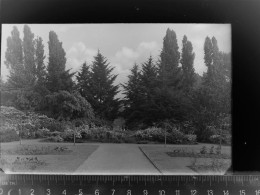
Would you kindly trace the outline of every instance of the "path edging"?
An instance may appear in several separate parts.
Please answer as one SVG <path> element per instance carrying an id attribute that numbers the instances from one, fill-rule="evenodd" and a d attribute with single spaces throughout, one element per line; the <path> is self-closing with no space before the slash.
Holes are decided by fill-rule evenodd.
<path id="1" fill-rule="evenodd" d="M 142 148 L 143 147 L 139 146 L 138 147 L 140 150 L 145 156 L 149 161 L 159 172 L 160 173 L 163 175 L 163 173 L 154 162 L 150 159 L 146 153 Z"/>

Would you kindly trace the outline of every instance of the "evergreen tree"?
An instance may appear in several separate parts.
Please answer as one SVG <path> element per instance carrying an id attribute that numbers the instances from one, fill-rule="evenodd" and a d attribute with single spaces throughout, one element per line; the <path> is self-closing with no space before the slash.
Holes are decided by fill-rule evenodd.
<path id="1" fill-rule="evenodd" d="M 26 86 L 25 74 L 25 70 L 23 62 L 23 54 L 22 41 L 20 38 L 20 34 L 16 26 L 14 26 L 10 36 L 7 39 L 7 49 L 5 55 L 5 63 L 8 69 L 10 74 L 8 78 L 8 82 L 10 87 L 15 88 L 22 88 Z"/>
<path id="2" fill-rule="evenodd" d="M 118 75 L 113 75 L 112 72 L 114 68 L 109 66 L 109 64 L 104 56 L 98 51 L 98 53 L 94 58 L 94 59 L 91 72 L 90 77 L 91 82 L 89 83 L 90 85 L 89 96 L 88 94 L 87 100 L 89 101 L 93 108 L 95 112 L 100 118 L 108 120 L 112 120 L 117 116 L 119 107 L 119 99 L 114 97 L 117 95 L 119 86 L 113 84 L 117 76 Z"/>
<path id="3" fill-rule="evenodd" d="M 150 56 L 148 60 L 144 63 L 142 64 L 141 77 L 141 84 L 143 89 L 142 92 L 144 97 L 149 99 L 154 91 L 155 87 L 157 87 L 157 69 L 153 62 L 153 60 L 151 56 Z"/>
<path id="4" fill-rule="evenodd" d="M 45 84 L 46 80 L 46 68 L 44 62 L 45 57 L 44 52 L 44 48 L 43 41 L 41 37 L 38 37 L 36 40 L 36 48 L 35 57 L 36 67 L 36 71 L 37 81 L 39 85 Z"/>
<path id="5" fill-rule="evenodd" d="M 122 84 L 122 86 L 124 90 L 123 94 L 125 95 L 124 103 L 125 107 L 124 116 L 125 117 L 127 121 L 126 121 L 129 128 L 133 128 L 138 122 L 142 116 L 142 111 L 141 113 L 140 106 L 142 105 L 143 101 L 141 83 L 141 74 L 136 63 L 133 67 L 132 67 L 130 75 L 128 75 L 128 81 L 126 84 Z"/>
<path id="6" fill-rule="evenodd" d="M 167 87 L 171 87 L 175 88 L 178 87 L 179 82 L 181 78 L 181 68 L 179 67 L 180 53 L 178 50 L 179 49 L 177 41 L 176 33 L 173 30 L 167 29 L 166 35 L 163 40 L 163 48 L 160 55 L 159 72 L 159 77 L 163 88 Z"/>
<path id="7" fill-rule="evenodd" d="M 62 42 L 60 42 L 57 35 L 54 31 L 50 31 L 49 36 L 49 43 L 48 41 L 49 49 L 49 62 L 47 68 L 48 73 L 47 76 L 47 80 L 48 84 L 47 86 L 49 90 L 53 92 L 61 90 L 64 90 L 71 91 L 73 87 L 73 84 L 72 77 L 74 73 L 69 73 L 70 70 L 65 70 L 66 60 L 66 54 L 62 46 Z"/>
<path id="8" fill-rule="evenodd" d="M 143 100 L 141 106 L 140 104 L 140 109 L 142 109 L 142 115 L 143 121 L 141 121 L 149 126 L 152 126 L 153 124 L 157 119 L 157 109 L 155 99 L 157 94 L 156 93 L 156 88 L 158 87 L 157 68 L 154 64 L 153 61 L 152 57 L 150 56 L 146 62 L 142 64 L 141 77 L 141 95 Z"/>
<path id="9" fill-rule="evenodd" d="M 26 78 L 28 82 L 30 85 L 34 85 L 36 80 L 36 73 L 35 54 L 35 46 L 34 35 L 31 31 L 30 27 L 28 25 L 24 25 L 24 31 L 23 45 L 24 61 L 24 65 L 26 74 Z"/>
<path id="10" fill-rule="evenodd" d="M 184 35 L 182 42 L 183 47 L 182 48 L 181 62 L 182 66 L 183 74 L 182 85 L 184 89 L 185 90 L 189 90 L 192 88 L 195 81 L 195 76 L 193 64 L 195 56 L 195 54 L 193 51 L 192 43 L 187 39 L 186 35 Z"/>
<path id="11" fill-rule="evenodd" d="M 90 67 L 88 66 L 86 62 L 84 63 L 83 64 L 81 69 L 78 73 L 78 75 L 76 75 L 77 83 L 77 88 L 82 96 L 86 98 L 90 95 L 89 93 L 91 84 L 90 86 L 91 80 L 90 78 L 91 74 Z"/>

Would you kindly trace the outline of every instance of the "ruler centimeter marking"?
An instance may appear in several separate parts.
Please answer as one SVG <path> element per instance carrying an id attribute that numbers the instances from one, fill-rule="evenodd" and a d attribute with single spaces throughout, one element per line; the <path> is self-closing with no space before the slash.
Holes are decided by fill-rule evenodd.
<path id="1" fill-rule="evenodd" d="M 65 195 L 69 194 L 78 195 L 82 195 L 91 194 L 96 195 L 109 194 L 114 195 L 121 194 L 132 195 L 139 194 L 147 195 L 153 194 L 164 195 L 168 194 L 177 195 L 187 194 L 194 195 L 204 194 L 209 195 L 221 194 L 226 195 L 231 195 L 235 194 L 242 195 L 252 194 L 256 195 L 260 195 L 260 176 L 243 176 L 239 175 L 231 176 L 96 176 L 91 176 L 55 175 L 0 175 L 0 195 L 8 194 L 9 195 L 17 194 L 22 195 L 26 194 L 33 195 L 47 195 L 58 194 Z"/>

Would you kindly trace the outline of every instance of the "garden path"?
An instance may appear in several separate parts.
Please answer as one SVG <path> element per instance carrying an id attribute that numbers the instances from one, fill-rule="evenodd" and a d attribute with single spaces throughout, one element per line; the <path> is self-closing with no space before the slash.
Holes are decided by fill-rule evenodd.
<path id="1" fill-rule="evenodd" d="M 136 144 L 100 144 L 98 149 L 90 155 L 88 159 L 76 170 L 75 174 L 100 174 L 104 175 L 109 174 L 121 174 L 125 175 L 129 174 L 140 175 L 138 174 L 147 175 L 157 175 L 161 174 L 147 158 L 142 152 Z"/>

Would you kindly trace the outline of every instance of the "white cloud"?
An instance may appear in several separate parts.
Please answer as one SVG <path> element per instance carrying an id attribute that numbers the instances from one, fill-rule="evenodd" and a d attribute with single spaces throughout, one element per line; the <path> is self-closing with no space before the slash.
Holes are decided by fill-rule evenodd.
<path id="1" fill-rule="evenodd" d="M 135 62 L 138 63 L 142 63 L 150 56 L 148 55 L 152 55 L 156 56 L 158 54 L 159 48 L 158 44 L 154 41 L 150 42 L 143 42 L 139 43 L 137 47 L 135 49 L 126 47 L 122 47 L 119 51 L 116 52 L 115 56 L 111 58 L 111 63 L 114 64 L 115 64 L 120 67 L 120 70 L 127 70 L 131 69 L 131 68 Z"/>
<path id="2" fill-rule="evenodd" d="M 140 49 L 138 50 L 143 50 L 144 49 L 152 51 L 158 48 L 158 46 L 156 42 L 154 41 L 152 42 L 141 42 L 138 47 Z"/>
<path id="3" fill-rule="evenodd" d="M 72 71 L 78 71 L 83 63 L 86 62 L 89 64 L 93 61 L 93 57 L 97 54 L 97 50 L 91 48 L 87 48 L 84 43 L 80 42 L 76 42 L 78 43 L 74 43 L 72 47 L 66 52 L 67 54 L 67 63 L 66 65 L 68 69 L 72 69 Z"/>

